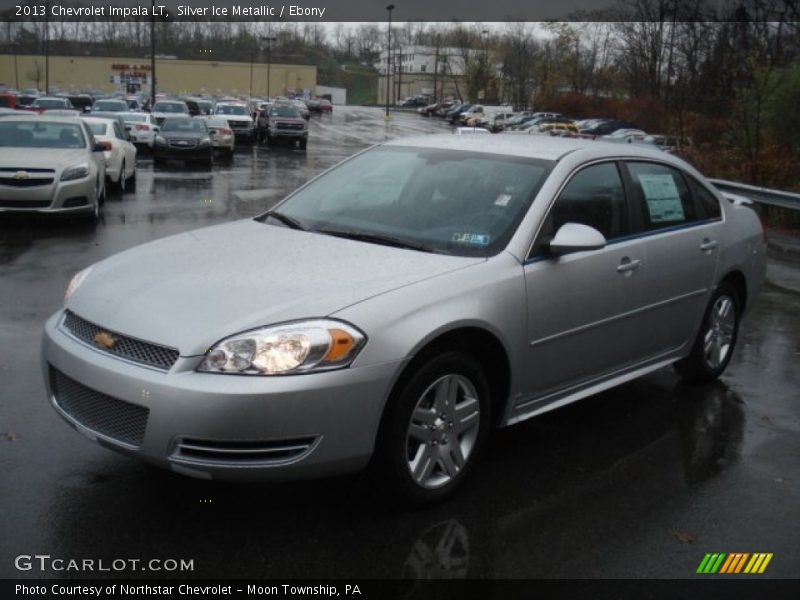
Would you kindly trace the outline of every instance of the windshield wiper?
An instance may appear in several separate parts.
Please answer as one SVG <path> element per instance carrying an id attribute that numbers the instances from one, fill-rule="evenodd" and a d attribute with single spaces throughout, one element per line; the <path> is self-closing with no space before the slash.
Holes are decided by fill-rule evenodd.
<path id="1" fill-rule="evenodd" d="M 314 232 L 352 240 L 361 241 L 394 247 L 409 249 L 420 251 L 434 253 L 434 248 L 428 244 L 401 239 L 396 237 L 365 232 L 336 230 L 328 229 L 315 229 Z"/>
<path id="2" fill-rule="evenodd" d="M 306 231 L 306 227 L 303 226 L 300 222 L 293 218 L 289 216 L 279 212 L 275 211 L 269 211 L 263 216 L 272 218 L 279 221 L 285 225 L 293 229 L 304 231 Z"/>

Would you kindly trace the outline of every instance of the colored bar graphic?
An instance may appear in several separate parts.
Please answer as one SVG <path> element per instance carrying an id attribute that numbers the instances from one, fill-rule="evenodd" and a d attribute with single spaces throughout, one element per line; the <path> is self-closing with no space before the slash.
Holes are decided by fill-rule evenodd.
<path id="1" fill-rule="evenodd" d="M 737 555 L 733 554 L 729 554 L 727 559 L 723 564 L 721 568 L 720 573 L 728 573 L 731 566 L 735 561 L 735 559 Z"/>
<path id="2" fill-rule="evenodd" d="M 762 574 L 773 557 L 773 553 L 706 553 L 695 573 L 702 574 L 738 574 L 742 573 L 747 574 Z"/>
<path id="3" fill-rule="evenodd" d="M 773 556 L 773 554 L 772 553 L 768 553 L 765 558 L 759 569 L 758 573 L 760 574 L 764 572 L 767 566 L 771 560 Z"/>

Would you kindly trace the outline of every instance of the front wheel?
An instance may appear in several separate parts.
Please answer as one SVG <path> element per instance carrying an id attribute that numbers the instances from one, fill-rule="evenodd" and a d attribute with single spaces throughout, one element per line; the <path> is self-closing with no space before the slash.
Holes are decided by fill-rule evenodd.
<path id="1" fill-rule="evenodd" d="M 454 492 L 463 481 L 473 466 L 487 436 L 489 424 L 489 385 L 482 367 L 472 356 L 456 352 L 447 352 L 430 359 L 400 385 L 393 395 L 383 420 L 372 467 L 373 473 L 393 500 L 414 506 L 421 506 L 442 500 Z"/>
<path id="2" fill-rule="evenodd" d="M 741 313 L 739 297 L 736 289 L 729 283 L 723 282 L 715 291 L 710 300 L 702 325 L 689 356 L 675 363 L 675 370 L 687 380 L 698 382 L 710 382 L 719 377 L 727 366 L 731 358 L 737 337 Z"/>

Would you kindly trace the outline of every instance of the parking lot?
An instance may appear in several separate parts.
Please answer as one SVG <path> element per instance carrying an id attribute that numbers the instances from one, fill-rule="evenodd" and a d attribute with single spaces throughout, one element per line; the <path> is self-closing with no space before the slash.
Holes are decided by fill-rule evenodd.
<path id="1" fill-rule="evenodd" d="M 795 577 L 800 563 L 800 370 L 800 296 L 769 285 L 743 324 L 735 355 L 721 382 L 707 386 L 687 386 L 668 368 L 547 415 L 498 432 L 468 484 L 455 499 L 431 509 L 408 513 L 389 511 L 363 476 L 294 484 L 226 484 L 195 480 L 152 469 L 83 440 L 47 405 L 39 362 L 39 343 L 44 320 L 61 306 L 66 284 L 75 272 L 118 251 L 175 233 L 257 215 L 310 178 L 362 148 L 397 136 L 450 130 L 443 121 L 397 112 L 387 126 L 379 108 L 336 107 L 332 115 L 312 116 L 307 152 L 285 147 L 242 146 L 231 161 L 219 161 L 211 168 L 187 168 L 175 162 L 156 170 L 147 154 L 140 157 L 135 189 L 109 195 L 99 222 L 91 227 L 59 219 L 0 217 L 0 469 L 3 534 L 0 538 L 0 577 L 80 576 L 73 573 L 16 571 L 14 556 L 38 553 L 67 558 L 194 559 L 194 571 L 170 576 L 279 578 L 642 577 L 692 577 L 706 552 L 767 552 L 775 555 L 764 577 Z M 142 572 L 130 576 L 164 576 L 163 572 Z"/>

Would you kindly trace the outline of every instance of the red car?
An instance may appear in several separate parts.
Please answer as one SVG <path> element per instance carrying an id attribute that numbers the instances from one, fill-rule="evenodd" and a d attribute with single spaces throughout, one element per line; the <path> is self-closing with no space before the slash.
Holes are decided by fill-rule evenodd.
<path id="1" fill-rule="evenodd" d="M 16 95 L 8 93 L 0 93 L 0 107 L 5 108 L 16 109 L 18 104 Z"/>

